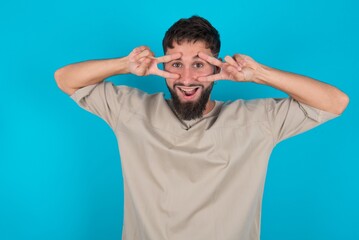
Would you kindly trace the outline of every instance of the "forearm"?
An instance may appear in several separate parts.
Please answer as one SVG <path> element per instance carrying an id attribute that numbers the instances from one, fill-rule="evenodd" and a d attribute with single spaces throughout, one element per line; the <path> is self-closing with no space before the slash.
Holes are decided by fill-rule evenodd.
<path id="1" fill-rule="evenodd" d="M 66 66 L 57 70 L 55 73 L 55 79 L 60 89 L 69 95 L 73 94 L 76 90 L 89 85 L 98 83 L 111 76 L 129 73 L 128 66 L 128 57 L 124 57 L 122 58 L 111 59 L 101 60 L 93 60 L 72 64 Z"/>
<path id="2" fill-rule="evenodd" d="M 300 102 L 319 109 L 336 114 L 341 114 L 345 109 L 349 101 L 349 99 L 347 95 L 338 89 L 328 84 L 315 80 L 311 78 L 292 73 L 282 71 L 261 65 L 256 74 L 254 81 L 256 83 L 268 85 L 285 92 L 295 99 Z"/>

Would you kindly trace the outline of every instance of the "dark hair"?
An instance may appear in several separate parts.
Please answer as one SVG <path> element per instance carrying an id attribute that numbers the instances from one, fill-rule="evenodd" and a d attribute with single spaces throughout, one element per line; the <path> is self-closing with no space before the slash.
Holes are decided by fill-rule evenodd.
<path id="1" fill-rule="evenodd" d="M 183 18 L 174 23 L 166 32 L 162 42 L 163 50 L 165 53 L 168 48 L 173 48 L 173 43 L 181 44 L 183 41 L 192 42 L 203 41 L 206 45 L 206 47 L 210 48 L 213 55 L 217 57 L 219 53 L 220 49 L 220 37 L 218 31 L 213 27 L 209 21 L 201 17 L 197 16 L 193 16 L 189 18 Z"/>

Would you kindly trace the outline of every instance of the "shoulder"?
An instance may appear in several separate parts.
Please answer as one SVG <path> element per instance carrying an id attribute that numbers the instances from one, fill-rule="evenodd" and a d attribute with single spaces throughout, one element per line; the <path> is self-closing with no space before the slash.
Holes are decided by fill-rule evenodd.
<path id="1" fill-rule="evenodd" d="M 98 88 L 98 91 L 103 91 L 107 97 L 113 96 L 110 98 L 117 99 L 121 98 L 121 100 L 126 106 L 126 104 L 133 105 L 143 104 L 147 102 L 152 102 L 159 98 L 164 94 L 160 93 L 150 94 L 140 89 L 133 87 L 122 85 L 114 85 L 114 83 L 110 82 L 103 82 L 99 84 L 97 84 L 96 88 Z"/>
<path id="2" fill-rule="evenodd" d="M 260 99 L 246 100 L 241 99 L 233 101 L 228 101 L 223 104 L 220 114 L 220 118 L 228 124 L 232 121 L 234 125 L 241 124 L 249 124 L 261 122 L 268 120 L 268 113 L 273 107 L 271 106 L 277 102 L 284 101 L 288 101 L 288 99 L 283 99 L 265 98 Z"/>
<path id="3" fill-rule="evenodd" d="M 223 104 L 223 109 L 228 111 L 235 112 L 253 112 L 265 110 L 269 106 L 274 102 L 281 101 L 276 99 L 270 98 L 262 98 L 264 99 L 259 99 L 245 100 L 241 99 L 233 101 L 228 101 Z"/>
<path id="4" fill-rule="evenodd" d="M 142 90 L 133 87 L 123 86 L 116 86 L 119 92 L 125 93 L 126 95 L 126 99 L 128 102 L 128 104 L 133 104 L 150 105 L 155 103 L 162 99 L 163 99 L 163 93 L 159 92 L 159 93 L 150 94 Z"/>
<path id="5" fill-rule="evenodd" d="M 122 111 L 134 113 L 142 115 L 145 114 L 147 115 L 150 111 L 163 105 L 164 101 L 164 96 L 162 92 L 150 94 L 140 89 L 132 87 L 124 86 L 118 85 L 120 86 L 115 86 L 118 97 L 122 99 L 118 102 Z"/>

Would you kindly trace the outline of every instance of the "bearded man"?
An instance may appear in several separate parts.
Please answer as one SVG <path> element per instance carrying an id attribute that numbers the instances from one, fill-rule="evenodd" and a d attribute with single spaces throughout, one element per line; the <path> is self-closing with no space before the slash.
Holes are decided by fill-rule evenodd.
<path id="1" fill-rule="evenodd" d="M 165 239 L 178 240 L 190 239 L 197 240 L 258 240 L 260 236 L 260 219 L 262 198 L 268 161 L 272 150 L 278 142 L 312 128 L 341 114 L 348 104 L 348 96 L 331 85 L 300 75 L 274 69 L 254 61 L 251 57 L 239 54 L 224 57 L 224 62 L 217 57 L 220 51 L 220 40 L 218 32 L 206 19 L 197 16 L 186 19 L 181 19 L 169 28 L 163 39 L 164 56 L 156 57 L 149 47 L 142 46 L 134 49 L 128 56 L 112 59 L 87 61 L 68 65 L 56 71 L 55 78 L 60 89 L 71 96 L 80 106 L 104 119 L 113 130 L 118 140 L 124 181 L 124 215 L 123 240 Z M 218 80 L 230 80 L 238 82 L 251 82 L 271 86 L 287 93 L 290 97 L 281 99 L 259 99 L 248 101 L 240 100 L 224 102 L 210 99 L 213 83 Z M 172 97 L 166 100 L 162 93 L 148 94 L 140 90 L 125 86 L 116 86 L 103 80 L 109 77 L 123 74 L 134 74 L 139 76 L 156 75 L 164 78 Z M 163 64 L 163 70 L 159 69 L 158 64 Z"/>

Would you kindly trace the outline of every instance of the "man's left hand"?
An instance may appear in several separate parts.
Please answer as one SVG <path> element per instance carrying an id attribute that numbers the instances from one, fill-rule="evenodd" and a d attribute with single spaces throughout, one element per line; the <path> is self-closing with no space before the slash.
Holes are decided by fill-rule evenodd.
<path id="1" fill-rule="evenodd" d="M 227 56 L 224 58 L 224 62 L 216 58 L 201 52 L 199 52 L 198 55 L 200 58 L 215 66 L 219 69 L 219 72 L 212 75 L 201 77 L 198 78 L 198 81 L 207 81 L 211 82 L 219 80 L 229 80 L 241 82 L 245 81 L 250 82 L 255 80 L 255 75 L 256 71 L 260 68 L 260 64 L 256 62 L 250 57 L 245 55 L 239 54 L 235 54 L 233 57 Z"/>

